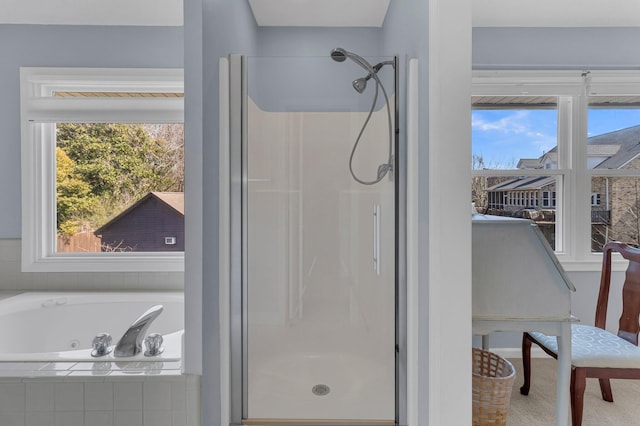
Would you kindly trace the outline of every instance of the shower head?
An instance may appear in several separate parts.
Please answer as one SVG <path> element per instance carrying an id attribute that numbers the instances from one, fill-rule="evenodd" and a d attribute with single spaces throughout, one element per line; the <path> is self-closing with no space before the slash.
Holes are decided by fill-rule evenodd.
<path id="1" fill-rule="evenodd" d="M 367 85 L 367 81 L 370 77 L 368 76 L 366 77 L 362 77 L 357 79 L 352 82 L 352 85 L 357 92 L 361 94 L 365 91 Z"/>
<path id="2" fill-rule="evenodd" d="M 373 77 L 373 73 L 369 73 L 366 77 L 362 77 L 354 80 L 352 83 L 353 86 L 356 91 L 361 94 L 365 91 L 367 85 L 367 81 Z M 382 67 L 387 64 L 392 62 L 388 61 L 386 62 L 382 62 L 377 64 L 372 67 L 373 71 L 377 74 Z"/>
<path id="3" fill-rule="evenodd" d="M 347 56 L 347 51 L 342 48 L 336 48 L 331 51 L 330 55 L 333 60 L 337 62 L 343 62 L 346 60 Z"/>
<path id="4" fill-rule="evenodd" d="M 374 78 L 378 81 L 378 77 L 374 75 L 385 65 L 389 64 L 393 65 L 394 61 L 387 61 L 381 62 L 373 66 L 370 63 L 360 56 L 354 53 L 339 47 L 336 47 L 330 53 L 330 57 L 337 62 L 343 62 L 348 58 L 349 58 L 368 72 L 367 76 L 354 80 L 352 84 L 355 90 L 359 93 L 363 93 L 366 88 L 367 82 L 369 79 Z"/>
<path id="5" fill-rule="evenodd" d="M 330 53 L 332 59 L 337 62 L 344 62 L 348 58 L 356 63 L 370 73 L 365 77 L 359 78 L 353 81 L 352 84 L 355 90 L 359 93 L 363 93 L 366 88 L 367 80 L 371 78 L 372 74 L 377 71 L 363 58 L 351 52 L 349 52 L 342 48 L 338 47 L 333 49 Z"/>
<path id="6" fill-rule="evenodd" d="M 342 48 L 338 47 L 333 49 L 330 53 L 331 58 L 337 62 L 344 62 L 348 58 L 355 62 L 367 71 L 372 73 L 373 69 L 370 63 L 360 56 L 352 52 L 350 52 Z"/>

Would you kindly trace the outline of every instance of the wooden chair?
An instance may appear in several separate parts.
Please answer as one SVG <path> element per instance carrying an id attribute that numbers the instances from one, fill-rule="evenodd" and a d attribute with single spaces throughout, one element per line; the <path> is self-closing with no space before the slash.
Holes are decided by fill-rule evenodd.
<path id="1" fill-rule="evenodd" d="M 572 324 L 571 410 L 573 426 L 582 426 L 583 399 L 587 377 L 599 379 L 602 396 L 605 401 L 614 402 L 609 379 L 640 379 L 640 349 L 638 343 L 640 304 L 640 250 L 619 242 L 610 242 L 604 246 L 602 273 L 595 317 L 595 326 Z M 619 321 L 619 330 L 617 335 L 605 331 L 606 318 L 611 276 L 611 252 L 619 252 L 629 263 L 622 291 L 622 314 Z M 520 390 L 521 394 L 528 395 L 530 387 L 531 366 L 530 355 L 532 343 L 536 343 L 548 354 L 557 359 L 557 341 L 555 336 L 548 336 L 538 332 L 523 333 L 522 349 L 524 377 L 524 383 Z"/>

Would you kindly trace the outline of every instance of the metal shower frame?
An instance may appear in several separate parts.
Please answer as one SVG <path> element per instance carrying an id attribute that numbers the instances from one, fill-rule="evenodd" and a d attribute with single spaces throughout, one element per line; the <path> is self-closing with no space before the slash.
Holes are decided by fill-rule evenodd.
<path id="1" fill-rule="evenodd" d="M 246 232 L 247 214 L 247 193 L 246 188 L 247 176 L 247 110 L 248 82 L 247 56 L 233 54 L 229 56 L 230 112 L 230 235 L 231 241 L 230 265 L 231 279 L 230 304 L 230 336 L 231 340 L 230 367 L 230 426 L 241 426 L 248 415 L 248 374 L 246 374 L 248 365 L 248 340 L 247 277 L 247 247 L 248 237 Z M 393 59 L 394 65 L 394 151 L 395 165 L 393 169 L 395 205 L 395 384 L 395 425 L 402 426 L 407 424 L 407 355 L 406 214 L 406 163 L 406 144 L 400 144 L 399 115 L 399 60 L 396 55 Z"/>

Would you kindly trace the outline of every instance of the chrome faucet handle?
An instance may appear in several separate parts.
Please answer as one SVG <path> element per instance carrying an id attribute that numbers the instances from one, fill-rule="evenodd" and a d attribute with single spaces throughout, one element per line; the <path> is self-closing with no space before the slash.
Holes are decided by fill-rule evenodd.
<path id="1" fill-rule="evenodd" d="M 91 357 L 100 357 L 109 354 L 112 350 L 111 344 L 112 338 L 109 333 L 100 333 L 94 337 L 92 343 L 92 347 L 93 349 L 91 353 Z"/>
<path id="2" fill-rule="evenodd" d="M 162 335 L 158 333 L 150 333 L 145 339 L 146 350 L 143 354 L 148 357 L 160 355 L 164 350 L 163 346 L 162 348 L 163 339 Z"/>

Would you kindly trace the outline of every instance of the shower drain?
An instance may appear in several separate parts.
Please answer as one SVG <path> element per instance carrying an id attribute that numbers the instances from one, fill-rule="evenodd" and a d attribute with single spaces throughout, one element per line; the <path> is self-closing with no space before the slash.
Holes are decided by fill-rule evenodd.
<path id="1" fill-rule="evenodd" d="M 327 395 L 330 391 L 330 387 L 324 384 L 318 384 L 312 387 L 312 393 L 318 396 L 322 396 Z"/>

